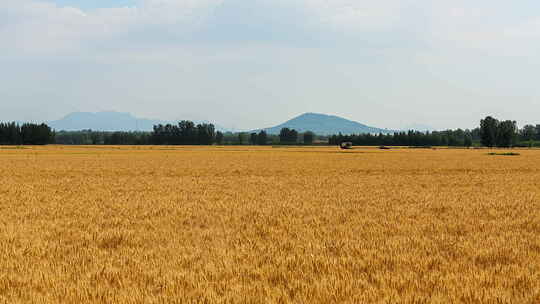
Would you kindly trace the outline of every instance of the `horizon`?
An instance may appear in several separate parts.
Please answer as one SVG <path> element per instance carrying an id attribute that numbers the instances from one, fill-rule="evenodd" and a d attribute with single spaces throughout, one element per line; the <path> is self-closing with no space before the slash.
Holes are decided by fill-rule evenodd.
<path id="1" fill-rule="evenodd" d="M 32 123 L 44 123 L 48 124 L 58 122 L 70 117 L 71 116 L 77 114 L 89 114 L 93 115 L 104 114 L 116 114 L 127 115 L 136 120 L 145 120 L 163 123 L 175 123 L 184 120 L 192 121 L 198 123 L 211 123 L 228 131 L 235 132 L 246 132 L 269 129 L 275 128 L 288 122 L 308 115 L 325 116 L 344 120 L 364 125 L 368 127 L 384 130 L 395 131 L 405 131 L 409 130 L 426 131 L 443 131 L 434 129 L 430 126 L 419 124 L 415 126 L 411 125 L 411 128 L 395 129 L 387 128 L 383 126 L 367 125 L 359 121 L 358 121 L 337 115 L 325 113 L 307 112 L 301 113 L 288 118 L 282 121 L 277 122 L 270 126 L 264 126 L 251 129 L 231 129 L 216 123 L 212 121 L 183 118 L 168 120 L 152 117 L 142 117 L 132 114 L 134 113 L 109 110 L 107 111 L 87 112 L 81 111 L 69 113 L 57 119 L 46 121 L 42 121 L 38 120 L 34 121 L 14 121 L 18 123 L 23 123 L 27 122 Z M 459 128 L 462 129 L 473 129 L 477 127 L 471 128 Z"/>
<path id="2" fill-rule="evenodd" d="M 306 112 L 334 115 L 379 128 L 398 129 L 413 125 L 426 125 L 436 129 L 474 128 L 482 117 L 489 115 L 517 121 L 520 126 L 538 123 L 534 110 L 540 105 L 540 91 L 535 82 L 535 66 L 539 64 L 538 45 L 539 3 L 531 1 L 516 3 L 493 1 L 435 3 L 425 0 L 384 0 L 379 2 L 338 0 L 329 3 L 318 0 L 203 0 L 199 1 L 149 0 L 84 1 L 80 0 L 4 0 L 0 5 L 0 43 L 2 50 L 0 61 L 6 72 L 0 75 L 2 105 L 0 121 L 53 121 L 73 112 L 100 112 L 106 110 L 130 113 L 137 117 L 164 120 L 186 119 L 211 121 L 230 129 L 247 130 L 276 125 Z"/>
<path id="3" fill-rule="evenodd" d="M 167 120 L 153 117 L 141 117 L 129 112 L 110 110 L 105 110 L 101 111 L 77 111 L 68 113 L 56 119 L 48 120 L 12 120 L 0 121 L 1 122 L 32 123 L 43 123 L 47 124 L 63 120 L 74 114 L 91 114 L 93 115 L 106 113 L 125 114 L 137 120 L 141 120 L 158 121 L 162 123 L 173 123 L 185 120 L 192 121 L 197 123 L 201 122 L 210 123 L 216 126 L 224 129 L 228 132 L 246 132 L 269 129 L 277 127 L 290 121 L 308 114 L 322 115 L 347 120 L 356 123 L 362 124 L 368 127 L 384 130 L 395 131 L 405 131 L 412 130 L 424 132 L 427 131 L 431 132 L 436 131 L 455 130 L 459 129 L 464 130 L 472 130 L 478 128 L 479 125 L 468 127 L 442 128 L 435 128 L 429 125 L 418 123 L 414 123 L 404 127 L 395 129 L 382 126 L 366 124 L 357 120 L 333 114 L 326 113 L 308 112 L 300 113 L 269 126 L 260 127 L 248 129 L 237 129 L 220 124 L 213 121 L 203 119 L 181 118 Z M 539 125 L 539 123 L 526 123 L 521 126 L 518 122 L 517 126 L 521 128 L 527 125 Z M 492 115 L 486 115 L 498 119 L 499 117 Z M 482 119 L 486 117 L 482 117 L 478 122 Z"/>
<path id="4" fill-rule="evenodd" d="M 118 122 L 114 120 L 106 121 L 101 120 L 97 122 L 100 126 L 96 126 L 95 122 L 82 121 L 90 125 L 75 127 L 57 127 L 58 124 L 69 125 L 73 123 L 70 119 L 77 114 L 87 114 L 91 115 L 110 114 L 124 115 L 133 120 L 141 122 L 146 121 L 144 125 L 148 126 L 151 122 L 154 126 L 171 124 L 174 125 L 184 120 L 191 121 L 195 123 L 209 123 L 214 125 L 216 129 L 225 132 L 240 133 L 253 132 L 287 127 L 294 129 L 299 128 L 298 130 L 302 132 L 307 131 L 315 131 L 305 126 L 313 124 L 313 121 L 298 121 L 298 119 L 311 115 L 318 116 L 324 116 L 332 118 L 338 118 L 341 122 L 341 128 L 347 129 L 351 127 L 348 123 L 358 124 L 357 128 L 366 128 L 377 129 L 381 131 L 396 132 L 408 131 L 433 132 L 453 131 L 458 130 L 471 131 L 479 128 L 479 125 L 470 128 L 464 127 L 460 127 L 452 129 L 436 129 L 426 125 L 418 124 L 399 129 L 392 129 L 381 126 L 367 125 L 360 122 L 336 115 L 324 113 L 309 112 L 305 112 L 270 126 L 263 126 L 251 129 L 231 129 L 208 120 L 195 120 L 187 118 L 182 118 L 171 120 L 163 120 L 156 118 L 138 117 L 129 112 L 107 111 L 102 111 L 98 112 L 73 112 L 68 114 L 57 120 L 47 121 L 13 121 L 20 124 L 25 123 L 44 123 L 56 130 L 71 131 L 77 131 L 89 129 L 100 131 L 128 131 L 126 121 L 116 129 L 105 129 L 112 122 Z M 341 131 L 319 131 L 314 133 L 320 135 L 341 133 L 348 134 L 357 134 L 356 132 L 348 133 L 348 131 L 342 129 Z M 339 128 L 335 121 L 329 126 L 326 120 L 326 128 L 337 130 Z M 517 128 L 521 129 L 528 126 L 538 127 L 540 124 L 530 124 L 521 126 L 515 122 Z M 136 125 L 134 129 L 129 129 L 129 131 L 146 131 L 139 129 L 140 125 Z M 374 132 L 362 131 L 358 133 L 379 133 L 379 131 Z M 118 117 L 108 117 L 112 119 L 118 119 Z M 494 117 L 490 115 L 489 116 L 498 120 L 498 117 Z"/>

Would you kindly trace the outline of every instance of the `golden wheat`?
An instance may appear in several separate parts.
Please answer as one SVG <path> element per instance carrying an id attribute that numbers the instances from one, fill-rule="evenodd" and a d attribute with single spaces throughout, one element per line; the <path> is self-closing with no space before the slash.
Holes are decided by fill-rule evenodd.
<path id="1" fill-rule="evenodd" d="M 519 156 L 493 156 L 482 150 L 380 150 L 367 148 L 341 151 L 337 148 L 173 147 L 51 147 L 0 148 L 0 303 L 522 303 L 540 303 L 540 150 L 521 150 Z"/>

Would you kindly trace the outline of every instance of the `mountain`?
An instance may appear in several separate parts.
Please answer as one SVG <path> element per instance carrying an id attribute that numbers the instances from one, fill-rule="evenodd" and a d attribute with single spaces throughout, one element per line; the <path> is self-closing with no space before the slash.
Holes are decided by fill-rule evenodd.
<path id="1" fill-rule="evenodd" d="M 128 113 L 123 113 L 110 111 L 108 112 L 100 112 L 96 113 L 84 112 L 77 112 L 71 113 L 59 120 L 49 122 L 49 124 L 53 129 L 70 131 L 88 129 L 99 131 L 150 131 L 153 129 L 153 125 L 167 123 L 159 120 L 143 119 L 137 118 Z"/>
<path id="2" fill-rule="evenodd" d="M 71 131 L 89 129 L 97 131 L 151 131 L 154 125 L 171 123 L 176 125 L 176 122 L 138 118 L 129 113 L 125 113 L 111 111 L 94 113 L 88 112 L 75 112 L 67 115 L 59 120 L 48 122 L 49 126 L 58 131 L 62 130 Z M 269 134 L 279 134 L 282 128 L 287 127 L 301 132 L 310 131 L 320 135 L 338 134 L 340 132 L 344 134 L 377 133 L 391 133 L 395 131 L 391 130 L 376 128 L 335 116 L 313 113 L 305 113 L 284 123 L 274 127 L 265 129 Z M 228 130 L 216 124 L 216 130 L 224 131 Z M 202 123 L 207 121 L 193 121 L 196 123 Z"/>
<path id="3" fill-rule="evenodd" d="M 305 113 L 286 122 L 274 127 L 263 129 L 270 134 L 279 134 L 281 129 L 286 127 L 292 129 L 294 129 L 300 132 L 311 131 L 319 135 L 328 135 L 341 133 L 344 134 L 379 133 L 393 133 L 394 130 L 383 129 L 367 126 L 363 124 L 336 116 L 313 113 Z"/>
<path id="4" fill-rule="evenodd" d="M 141 118 L 134 117 L 133 114 L 110 111 L 106 112 L 99 112 L 95 113 L 87 112 L 77 112 L 71 113 L 59 120 L 48 122 L 49 126 L 56 130 L 76 131 L 77 130 L 89 129 L 97 131 L 152 131 L 154 125 L 161 124 L 175 124 L 178 122 L 173 122 Z M 223 127 L 216 125 L 216 130 L 226 131 Z M 202 121 L 193 121 L 196 123 L 202 123 Z"/>

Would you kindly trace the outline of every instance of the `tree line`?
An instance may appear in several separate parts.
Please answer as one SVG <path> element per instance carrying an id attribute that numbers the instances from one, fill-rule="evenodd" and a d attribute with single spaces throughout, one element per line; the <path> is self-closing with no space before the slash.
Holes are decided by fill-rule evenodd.
<path id="1" fill-rule="evenodd" d="M 216 143 L 223 137 L 223 133 L 215 131 L 214 125 L 210 124 L 196 124 L 190 121 L 181 121 L 177 124 L 155 125 L 152 132 L 142 132 L 138 131 L 122 132 L 118 131 L 114 132 L 86 130 L 76 131 L 61 131 L 56 133 L 55 144 L 80 145 L 211 145 Z"/>
<path id="2" fill-rule="evenodd" d="M 528 124 L 519 129 L 517 126 L 516 121 L 507 120 L 501 121 L 488 115 L 486 118 L 481 120 L 480 126 L 481 134 L 481 145 L 488 147 L 501 147 L 526 146 L 531 147 L 534 145 L 538 145 L 540 141 L 540 124 L 532 125 Z"/>
<path id="3" fill-rule="evenodd" d="M 534 125 L 526 125 L 519 130 L 515 121 L 501 120 L 488 116 L 480 121 L 480 127 L 470 130 L 461 129 L 429 132 L 409 131 L 390 134 L 362 134 L 321 136 L 309 131 L 303 133 L 291 128 L 283 128 L 278 135 L 270 134 L 263 130 L 256 132 L 221 132 L 216 130 L 213 124 L 205 123 L 196 124 L 187 120 L 181 121 L 177 124 L 156 125 L 151 132 L 108 132 L 87 130 L 75 131 L 52 131 L 50 127 L 45 124 L 34 124 L 0 123 L 0 145 L 40 145 L 53 143 L 60 144 L 83 145 L 238 145 L 304 145 L 321 144 L 338 145 L 344 142 L 351 142 L 356 146 L 445 146 L 468 147 L 475 146 L 498 147 L 525 147 L 540 146 L 540 124 Z"/>
<path id="4" fill-rule="evenodd" d="M 87 130 L 82 130 L 78 131 L 56 131 L 54 143 L 66 145 L 148 145 L 152 144 L 151 139 L 151 132 L 125 132 L 121 131 L 111 132 Z"/>
<path id="5" fill-rule="evenodd" d="M 340 134 L 329 136 L 329 145 L 338 145 L 344 142 L 351 142 L 355 145 L 360 146 L 465 146 L 469 147 L 473 145 L 473 140 L 479 138 L 478 130 L 464 130 L 458 129 L 456 130 L 439 131 L 429 132 L 410 131 L 404 132 L 399 132 L 392 134 L 362 134 L 344 135 Z"/>
<path id="6" fill-rule="evenodd" d="M 301 133 L 295 130 L 285 128 L 279 135 L 269 134 L 263 130 L 256 132 L 236 132 L 238 133 L 216 131 L 212 124 L 195 124 L 190 121 L 182 121 L 177 125 L 155 125 L 152 132 L 110 132 L 86 130 L 76 131 L 62 131 L 56 132 L 55 144 L 80 145 L 213 145 L 211 144 L 224 145 L 311 145 L 317 140 L 324 143 L 327 139 L 323 136 L 318 136 L 311 132 L 307 132 Z"/>
<path id="7" fill-rule="evenodd" d="M 0 123 L 0 145 L 46 145 L 54 142 L 54 133 L 48 125 L 44 124 L 24 123 L 23 125 L 13 122 L 9 123 Z"/>
<path id="8" fill-rule="evenodd" d="M 481 120 L 479 127 L 471 130 L 461 130 L 463 129 L 441 131 L 425 132 L 414 131 L 400 132 L 392 134 L 360 134 L 346 135 L 338 134 L 330 136 L 328 140 L 330 145 L 338 145 L 344 142 L 351 142 L 355 145 L 362 146 L 443 146 L 470 147 L 474 145 L 489 147 L 525 147 L 540 146 L 540 124 L 535 125 L 526 125 L 520 130 L 515 121 L 507 120 L 500 121 L 490 116 L 488 116 Z"/>
<path id="9" fill-rule="evenodd" d="M 213 124 L 204 123 L 195 125 L 192 121 L 183 120 L 176 125 L 169 124 L 165 125 L 158 125 L 154 126 L 151 136 L 151 143 L 158 145 L 212 145 L 222 136 L 222 132 L 216 132 Z"/>

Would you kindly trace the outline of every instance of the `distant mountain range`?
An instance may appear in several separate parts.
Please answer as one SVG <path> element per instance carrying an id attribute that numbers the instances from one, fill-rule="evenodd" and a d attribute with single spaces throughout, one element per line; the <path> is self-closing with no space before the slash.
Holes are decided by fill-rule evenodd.
<path id="1" fill-rule="evenodd" d="M 128 113 L 112 112 L 100 112 L 96 113 L 84 112 L 75 112 L 67 115 L 59 120 L 49 122 L 49 124 L 53 129 L 69 131 L 88 129 L 99 131 L 151 131 L 154 125 L 168 123 L 164 121 L 137 118 Z"/>
<path id="2" fill-rule="evenodd" d="M 292 129 L 294 129 L 300 132 L 311 131 L 319 135 L 328 135 L 341 133 L 346 134 L 379 133 L 386 134 L 396 132 L 393 130 L 383 129 L 369 126 L 353 121 L 336 116 L 314 113 L 305 113 L 286 122 L 273 127 L 262 129 L 263 130 L 270 134 L 279 134 L 281 129 L 286 127 Z"/>
<path id="3" fill-rule="evenodd" d="M 129 113 L 125 113 L 110 111 L 97 113 L 85 112 L 75 112 L 67 115 L 61 119 L 47 123 L 53 128 L 58 131 L 62 130 L 71 131 L 89 129 L 97 131 L 152 131 L 154 125 L 161 124 L 176 124 L 177 121 L 174 122 L 154 119 L 138 118 Z M 360 123 L 336 116 L 314 113 L 306 113 L 273 127 L 255 130 L 254 131 L 264 130 L 270 134 L 279 134 L 282 128 L 286 127 L 301 132 L 311 131 L 319 135 L 344 134 L 381 133 L 385 134 L 397 132 L 398 131 L 368 126 Z M 424 131 L 431 128 L 425 126 L 415 125 L 407 129 L 413 129 Z M 216 129 L 224 132 L 231 131 L 216 124 Z M 205 121 L 195 121 L 195 123 L 200 123 Z"/>
<path id="4" fill-rule="evenodd" d="M 154 125 L 163 124 L 176 124 L 177 122 L 159 120 L 142 118 L 138 118 L 129 113 L 125 113 L 110 111 L 93 113 L 89 112 L 77 112 L 71 113 L 59 120 L 49 122 L 48 125 L 52 128 L 56 130 L 74 131 L 79 130 L 85 130 L 89 129 L 97 131 L 152 131 Z M 216 130 L 227 131 L 226 129 L 216 124 Z M 200 123 L 203 121 L 195 121 L 195 123 Z"/>

